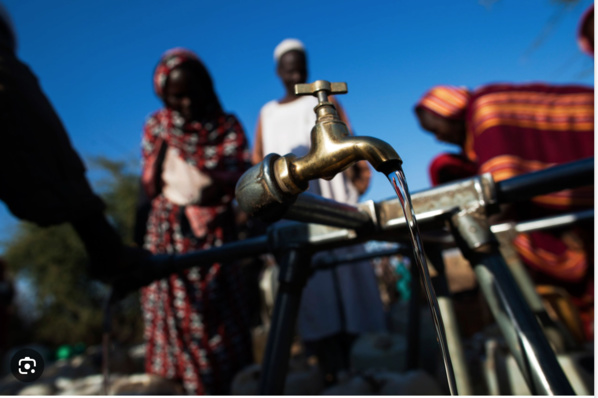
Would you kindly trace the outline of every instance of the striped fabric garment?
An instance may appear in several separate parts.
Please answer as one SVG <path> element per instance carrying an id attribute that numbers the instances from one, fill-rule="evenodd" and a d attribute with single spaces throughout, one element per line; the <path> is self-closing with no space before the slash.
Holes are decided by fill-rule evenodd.
<path id="1" fill-rule="evenodd" d="M 446 119 L 464 120 L 467 131 L 464 146 L 463 172 L 467 172 L 465 165 L 478 164 L 477 174 L 491 172 L 496 182 L 545 168 L 594 156 L 594 88 L 581 86 L 558 86 L 542 84 L 492 84 L 481 87 L 468 95 L 463 89 L 447 86 L 436 87 L 428 92 L 417 105 L 425 108 Z M 564 287 L 571 295 L 578 308 L 586 326 L 586 337 L 590 339 L 593 334 L 593 229 L 581 226 L 575 226 L 565 230 L 555 231 L 536 231 L 518 235 L 513 243 L 537 283 L 542 283 Z M 593 207 L 594 199 L 593 186 L 552 193 L 536 197 L 528 202 L 514 204 L 510 210 L 509 217 L 518 222 Z"/>
<path id="2" fill-rule="evenodd" d="M 468 128 L 465 149 L 468 158 L 479 163 L 480 173 L 491 172 L 496 182 L 519 175 L 552 166 L 594 156 L 594 93 L 592 88 L 577 86 L 553 86 L 541 84 L 515 85 L 498 84 L 486 86 L 473 93 L 466 115 Z M 593 187 L 588 187 L 555 193 L 534 198 L 534 202 L 547 207 L 566 210 L 572 207 L 591 207 L 593 203 Z"/>
<path id="3" fill-rule="evenodd" d="M 416 105 L 416 108 L 422 107 L 442 117 L 450 119 L 462 119 L 464 118 L 467 105 L 471 96 L 467 88 L 452 86 L 435 86 L 424 95 Z"/>
<path id="4" fill-rule="evenodd" d="M 513 85 L 497 84 L 483 87 L 472 94 L 466 114 L 467 133 L 465 151 L 469 159 L 479 163 L 479 173 L 490 172 L 497 181 L 564 163 L 594 156 L 594 88 L 578 86 L 554 86 L 542 84 Z M 532 270 L 553 280 L 571 284 L 578 284 L 592 274 L 592 256 L 588 255 L 588 245 L 592 246 L 591 232 L 578 230 L 586 241 L 586 247 L 566 241 L 563 236 L 546 231 L 537 231 L 518 235 L 513 243 L 524 261 Z M 564 211 L 572 211 L 593 207 L 594 199 L 593 186 L 558 192 L 533 198 L 531 203 L 516 204 L 514 217 L 519 220 L 542 217 Z M 594 288 L 583 285 L 569 291 L 575 296 L 581 297 Z"/>

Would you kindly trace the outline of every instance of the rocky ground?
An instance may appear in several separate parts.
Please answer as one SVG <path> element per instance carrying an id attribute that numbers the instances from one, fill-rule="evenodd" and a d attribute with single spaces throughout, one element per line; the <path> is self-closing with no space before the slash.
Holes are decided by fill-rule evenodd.
<path id="1" fill-rule="evenodd" d="M 161 378 L 149 375 L 143 374 L 144 347 L 141 345 L 112 351 L 111 353 L 110 366 L 111 370 L 108 379 L 107 390 L 104 389 L 104 379 L 101 366 L 101 346 L 90 347 L 84 354 L 65 360 L 60 360 L 46 366 L 40 379 L 32 383 L 24 383 L 15 379 L 11 374 L 5 375 L 0 381 L 0 395 L 102 395 L 106 394 L 113 395 L 179 395 L 183 393 L 177 385 Z"/>
<path id="2" fill-rule="evenodd" d="M 400 360 L 405 352 L 404 324 L 403 317 L 398 317 L 392 322 L 395 333 L 363 336 L 355 345 L 354 369 L 350 372 L 340 375 L 338 384 L 327 389 L 323 385 L 316 361 L 303 355 L 300 345 L 294 344 L 284 394 L 291 395 L 439 395 L 448 392 L 442 382 L 442 369 L 437 366 L 442 364 L 436 357 L 437 353 L 434 349 L 434 336 L 429 319 L 424 316 L 423 321 L 428 332 L 421 335 L 423 362 L 427 364 L 426 369 L 404 373 L 404 361 Z M 144 345 L 130 347 L 112 347 L 110 354 L 110 370 L 106 387 L 102 369 L 102 346 L 90 347 L 82 354 L 67 360 L 60 360 L 52 363 L 47 362 L 41 378 L 32 383 L 24 383 L 17 380 L 9 373 L 0 379 L 0 395 L 180 395 L 184 393 L 178 385 L 158 377 L 144 374 Z M 257 395 L 261 364 L 255 364 L 239 372 L 232 385 L 232 395 Z M 257 361 L 262 360 L 268 330 L 256 329 L 254 333 L 254 345 Z M 43 347 L 32 347 L 39 351 L 43 352 Z M 405 310 L 397 307 L 397 311 Z"/>
<path id="3" fill-rule="evenodd" d="M 352 354 L 352 370 L 339 376 L 339 383 L 332 387 L 324 388 L 315 359 L 304 357 L 300 343 L 293 344 L 284 391 L 285 395 L 449 395 L 445 372 L 437 342 L 430 311 L 424 303 L 421 307 L 419 333 L 419 362 L 418 369 L 408 371 L 405 359 L 407 346 L 406 336 L 410 326 L 407 320 L 408 302 L 386 302 L 388 310 L 389 333 L 362 335 L 355 343 Z M 144 374 L 144 345 L 127 347 L 112 347 L 110 354 L 110 372 L 106 380 L 102 373 L 102 346 L 89 347 L 85 353 L 69 359 L 46 364 L 43 375 L 35 383 L 24 383 L 17 380 L 6 370 L 6 359 L 3 369 L 5 376 L 0 377 L 0 395 L 185 395 L 179 385 L 159 377 Z M 478 295 L 467 293 L 475 283 L 469 268 L 462 266 L 463 260 L 454 256 L 446 260 L 450 267 L 448 283 L 455 296 L 454 305 L 463 343 L 464 358 L 467 366 L 473 395 L 499 394 L 512 394 L 515 390 L 503 380 L 489 380 L 492 362 L 487 360 L 489 347 L 493 347 L 499 358 L 506 364 L 504 343 L 485 306 L 481 305 Z M 268 334 L 268 327 L 259 327 L 253 330 L 254 352 L 257 363 L 239 372 L 232 384 L 232 395 L 257 395 L 261 372 L 261 364 Z M 587 381 L 588 391 L 593 391 L 593 379 Z M 563 350 L 556 344 L 557 351 Z"/>
<path id="4" fill-rule="evenodd" d="M 352 370 L 340 375 L 338 384 L 327 389 L 323 386 L 315 358 L 306 358 L 298 346 L 294 345 L 284 389 L 286 395 L 449 395 L 445 374 L 431 323 L 422 310 L 422 325 L 420 338 L 419 369 L 407 371 L 405 360 L 406 346 L 405 329 L 406 325 L 402 316 L 394 320 L 391 333 L 362 335 L 355 343 L 352 354 Z M 0 395 L 185 395 L 179 385 L 156 376 L 144 374 L 144 345 L 130 347 L 113 347 L 110 356 L 110 371 L 106 386 L 102 370 L 102 351 L 100 346 L 91 347 L 84 353 L 70 359 L 47 363 L 40 379 L 33 383 L 24 383 L 17 380 L 10 374 L 0 378 Z M 488 368 L 493 362 L 487 360 L 489 342 L 494 342 L 496 353 L 506 351 L 496 327 L 492 326 L 464 341 L 464 353 L 468 368 L 473 395 L 502 394 L 512 394 L 514 386 L 509 384 L 504 375 L 495 380 L 495 390 L 489 391 Z M 231 394 L 236 395 L 257 395 L 261 370 L 261 364 L 254 364 L 241 371 L 233 381 Z M 254 333 L 257 348 L 264 347 L 267 334 L 264 330 Z M 585 382 L 587 389 L 582 391 L 593 391 L 593 380 L 590 374 Z"/>
<path id="5" fill-rule="evenodd" d="M 143 346 L 138 346 L 111 353 L 111 370 L 105 387 L 101 367 L 101 347 L 91 347 L 83 354 L 68 360 L 58 361 L 46 367 L 40 379 L 32 383 L 24 383 L 17 380 L 10 374 L 0 379 L 0 395 L 149 395 L 185 395 L 178 385 L 156 376 L 143 374 Z M 325 390 L 316 365 L 299 354 L 291 359 L 285 387 L 285 395 L 441 395 L 446 393 L 436 380 L 423 370 L 402 373 L 379 369 L 371 369 L 355 371 L 341 375 L 338 384 Z M 257 395 L 262 365 L 254 364 L 240 372 L 234 380 L 231 393 L 235 395 Z"/>

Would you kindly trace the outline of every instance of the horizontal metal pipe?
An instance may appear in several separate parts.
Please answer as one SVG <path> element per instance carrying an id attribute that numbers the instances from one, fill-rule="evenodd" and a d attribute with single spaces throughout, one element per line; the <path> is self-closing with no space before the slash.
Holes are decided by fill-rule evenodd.
<path id="1" fill-rule="evenodd" d="M 321 257 L 314 261 L 313 266 L 319 269 L 330 268 L 339 265 L 350 264 L 350 263 L 382 257 L 386 257 L 399 254 L 406 255 L 410 255 L 414 252 L 411 247 L 401 246 L 387 249 L 383 249 L 370 252 L 365 252 L 357 254 L 351 254 L 351 253 L 340 256 L 333 256 Z"/>
<path id="2" fill-rule="evenodd" d="M 556 192 L 565 189 L 574 188 L 593 184 L 594 178 L 594 157 L 559 165 L 534 172 L 521 175 L 505 180 L 496 183 L 497 200 L 501 203 L 508 203 L 527 200 L 535 196 Z"/>
<path id="3" fill-rule="evenodd" d="M 594 209 L 589 209 L 584 211 L 543 218 L 519 223 L 515 224 L 511 223 L 503 223 L 490 226 L 493 233 L 500 233 L 514 228 L 515 231 L 520 233 L 525 232 L 556 228 L 564 226 L 568 226 L 580 222 L 586 222 L 592 220 L 594 217 Z"/>
<path id="4" fill-rule="evenodd" d="M 224 262 L 259 255 L 270 251 L 268 238 L 265 234 L 257 237 L 228 243 L 218 247 L 183 254 L 161 255 L 155 255 L 150 258 L 147 265 L 143 269 L 143 275 L 135 278 L 135 283 L 120 287 L 124 291 L 131 291 L 157 280 L 164 278 L 173 273 L 196 266 L 208 266 L 216 262 Z M 515 224 L 509 223 L 495 225 L 490 228 L 495 234 L 514 227 L 517 232 L 524 232 L 570 225 L 577 222 L 593 219 L 594 209 L 589 210 Z M 392 251 L 398 253 L 400 249 L 390 249 L 374 253 L 364 253 L 360 255 L 352 255 L 341 258 L 332 257 L 321 260 L 316 266 L 321 267 L 329 267 L 339 263 L 348 263 L 378 256 L 392 255 Z M 348 239 L 347 244 L 356 244 Z M 421 221 L 427 220 L 426 213 Z M 433 212 L 429 212 L 433 216 L 438 216 Z M 276 228 L 286 228 L 281 226 Z"/>
<path id="5" fill-rule="evenodd" d="M 143 275 L 136 275 L 133 282 L 128 282 L 127 286 L 117 283 L 124 292 L 133 290 L 174 273 L 195 266 L 207 266 L 217 262 L 224 262 L 262 254 L 270 251 L 268 236 L 263 236 L 232 242 L 205 250 L 183 254 L 159 255 L 152 256 L 143 268 Z M 565 188 L 588 184 L 593 181 L 593 157 L 578 162 L 557 166 L 537 172 L 520 176 L 497 183 L 497 195 L 504 201 L 518 200 Z M 354 230 L 370 228 L 376 229 L 374 220 L 367 212 L 356 207 L 307 193 L 301 193 L 296 202 L 288 211 L 284 218 L 300 221 Z M 471 179 L 419 192 L 412 195 L 415 210 L 421 227 L 425 225 L 427 220 L 433 221 L 451 210 L 451 206 L 487 197 L 487 183 L 483 176 L 478 176 Z M 383 231 L 401 229 L 405 221 L 397 199 L 392 199 L 379 203 L 380 218 L 377 222 Z M 572 221 L 564 218 L 557 222 Z M 369 238 L 375 238 L 377 233 L 373 233 Z M 366 233 L 360 241 L 367 238 Z M 323 233 L 332 234 L 331 230 Z M 589 213 L 582 216 L 587 218 Z M 519 225 L 518 229 L 525 228 Z"/>
<path id="6" fill-rule="evenodd" d="M 265 253 L 268 251 L 268 238 L 265 234 L 257 237 L 232 242 L 228 243 L 202 251 L 191 252 L 174 256 L 172 260 L 172 266 L 175 271 L 182 270 L 194 266 L 201 266 L 210 265 L 215 262 L 225 262 L 233 260 L 237 260 Z"/>
<path id="7" fill-rule="evenodd" d="M 189 268 L 209 266 L 217 262 L 219 263 L 232 261 L 262 254 L 269 251 L 269 241 L 266 235 L 256 237 L 224 244 L 222 246 L 214 247 L 204 250 L 200 250 L 183 254 L 156 254 L 148 258 L 146 263 L 133 275 L 121 281 L 117 281 L 113 284 L 115 293 L 114 292 L 115 299 L 119 299 L 129 292 L 145 286 L 154 281 L 165 278 L 172 274 Z"/>
<path id="8" fill-rule="evenodd" d="M 498 182 L 494 182 L 490 173 L 480 175 L 416 192 L 411 195 L 413 206 L 417 219 L 436 213 L 445 213 L 469 204 L 478 203 L 492 212 L 497 209 L 497 204 L 527 200 L 535 196 L 591 184 L 593 183 L 593 176 L 594 158 L 588 158 L 580 161 L 559 165 L 535 172 L 522 175 Z M 405 224 L 404 214 L 397 198 L 387 200 L 376 203 L 378 215 L 378 221 L 382 230 L 395 230 L 397 226 Z M 426 227 L 420 223 L 420 228 Z"/>
<path id="9" fill-rule="evenodd" d="M 361 229 L 369 226 L 373 226 L 373 221 L 368 213 L 354 206 L 339 202 L 306 192 L 298 195 L 296 200 L 284 215 L 284 219 L 312 223 L 321 224 L 336 227 L 350 229 Z"/>

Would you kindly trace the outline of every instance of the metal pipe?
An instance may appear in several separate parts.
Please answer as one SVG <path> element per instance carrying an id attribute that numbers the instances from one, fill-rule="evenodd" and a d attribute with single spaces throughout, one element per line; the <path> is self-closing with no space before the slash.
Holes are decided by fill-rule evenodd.
<path id="1" fill-rule="evenodd" d="M 121 280 L 117 280 L 113 285 L 114 296 L 118 299 L 123 297 L 130 292 L 136 290 L 153 282 L 167 277 L 173 273 L 193 267 L 209 266 L 217 262 L 226 262 L 240 259 L 245 257 L 256 256 L 271 251 L 269 244 L 269 238 L 265 234 L 257 237 L 232 242 L 208 249 L 181 254 L 158 254 L 148 257 L 147 262 L 141 267 L 130 274 L 125 275 Z"/>
<path id="2" fill-rule="evenodd" d="M 572 213 L 555 216 L 547 217 L 535 220 L 527 221 L 518 223 L 510 222 L 492 225 L 491 230 L 494 234 L 505 233 L 513 230 L 518 233 L 540 230 L 572 225 L 574 223 L 580 221 L 588 221 L 594 218 L 594 209 L 589 209 L 583 211 Z"/>
<path id="3" fill-rule="evenodd" d="M 279 286 L 264 358 L 259 387 L 259 395 L 283 395 L 292 341 L 294 336 L 295 326 L 303 289 L 307 280 L 310 270 L 310 262 L 311 254 L 302 247 L 287 249 L 282 253 L 282 257 L 279 261 L 280 270 L 279 277 Z"/>
<path id="4" fill-rule="evenodd" d="M 573 395 L 574 392 L 557 360 L 556 356 L 538 322 L 524 298 L 514 278 L 500 253 L 498 243 L 490 228 L 482 206 L 462 209 L 453 215 L 449 224 L 459 248 L 473 267 L 480 287 L 486 299 L 494 317 L 525 380 L 532 394 L 555 395 Z"/>
<path id="5" fill-rule="evenodd" d="M 594 209 L 590 209 L 584 211 L 558 216 L 544 218 L 536 220 L 519 223 L 515 225 L 515 231 L 520 233 L 525 232 L 533 231 L 556 228 L 556 227 L 567 226 L 571 225 L 577 222 L 588 221 L 593 220 L 594 216 Z"/>
<path id="6" fill-rule="evenodd" d="M 497 253 L 470 256 L 478 281 L 495 319 L 533 395 L 576 395 L 564 373 L 546 337 L 524 299 L 502 257 Z"/>
<path id="7" fill-rule="evenodd" d="M 481 175 L 413 193 L 412 197 L 413 207 L 420 225 L 429 219 L 433 219 L 467 203 L 476 203 L 489 208 L 497 205 L 497 200 L 502 203 L 528 199 L 534 196 L 551 192 L 568 187 L 587 185 L 593 180 L 593 157 L 584 160 L 557 166 L 494 183 L 490 174 Z M 308 193 L 299 194 L 294 204 L 287 203 L 285 209 L 279 208 L 280 213 L 275 219 L 282 218 L 349 229 L 360 229 L 375 225 L 384 230 L 394 229 L 406 223 L 402 210 L 396 197 L 376 204 L 379 219 L 375 221 L 369 213 L 357 207 L 322 198 Z M 259 176 L 263 177 L 266 172 L 260 172 Z M 269 209 L 268 214 L 274 212 Z M 530 193 L 526 193 L 528 188 Z"/>
<path id="8" fill-rule="evenodd" d="M 561 322 L 552 319 L 547 312 L 543 302 L 519 255 L 515 249 L 512 242 L 518 233 L 569 226 L 575 223 L 592 222 L 594 215 L 594 210 L 590 209 L 585 211 L 529 221 L 516 224 L 511 222 L 491 226 L 491 230 L 500 243 L 500 251 L 504 259 L 528 304 L 543 328 L 548 333 L 558 332 L 564 343 L 564 348 L 571 350 L 579 350 L 581 341 Z"/>
<path id="9" fill-rule="evenodd" d="M 118 293 L 117 296 L 121 297 L 128 293 L 152 282 L 166 277 L 173 273 L 195 266 L 208 266 L 216 262 L 224 262 L 257 255 L 272 251 L 268 236 L 262 235 L 257 237 L 231 242 L 218 247 L 182 254 L 159 254 L 150 257 L 145 265 L 131 278 L 127 278 L 125 282 L 115 282 L 113 286 Z M 516 224 L 515 228 L 518 232 L 555 227 L 569 224 L 573 222 L 587 220 L 593 217 L 593 209 L 581 212 L 553 217 Z M 324 219 L 340 221 L 341 207 L 336 207 L 336 202 L 330 200 L 318 201 L 322 206 L 316 210 L 318 221 L 324 224 Z M 347 241 L 342 246 L 359 242 L 357 241 L 335 236 L 335 229 L 322 229 L 322 239 L 318 239 L 318 232 L 307 238 L 314 243 L 321 241 L 326 242 L 340 240 Z M 350 222 L 354 228 L 365 228 L 371 221 L 371 217 L 361 210 L 356 212 L 354 206 L 350 212 Z M 426 212 L 418 217 L 421 226 L 425 226 L 427 221 L 433 221 L 442 217 L 449 212 L 444 210 Z M 404 217 L 386 220 L 386 230 L 406 229 L 406 223 Z M 492 232 L 500 232 L 506 228 L 512 228 L 512 224 L 501 224 L 492 226 Z M 300 194 L 306 199 L 300 199 L 303 203 L 307 203 L 313 199 L 311 195 Z M 371 237 L 384 238 L 380 233 L 373 231 Z M 279 230 L 284 230 L 286 226 L 277 226 Z M 329 239 L 323 239 L 326 234 L 330 234 Z M 358 240 L 363 241 L 367 236 Z M 353 261 L 347 258 L 348 262 Z"/>
<path id="10" fill-rule="evenodd" d="M 472 395 L 472 388 L 467 365 L 461 340 L 461 336 L 455 311 L 446 276 L 444 259 L 442 253 L 442 247 L 436 244 L 431 244 L 426 246 L 426 254 L 428 258 L 428 262 L 432 264 L 437 271 L 437 275 L 432 279 L 435 284 L 435 291 L 438 298 L 438 304 L 446 332 L 447 345 L 453 367 L 455 381 L 459 395 Z"/>
<path id="11" fill-rule="evenodd" d="M 372 252 L 367 252 L 356 254 L 351 253 L 340 256 L 321 257 L 314 261 L 313 266 L 318 269 L 323 269 L 352 263 L 375 258 L 392 256 L 398 254 L 411 255 L 412 249 L 409 247 L 398 246 L 393 248 L 381 250 L 377 250 Z"/>
<path id="12" fill-rule="evenodd" d="M 565 189 L 574 188 L 593 184 L 594 178 L 594 157 L 559 165 L 531 173 L 521 175 L 505 180 L 496 183 L 497 200 L 501 203 L 509 203 L 527 200 L 535 196 L 556 192 Z"/>
<path id="13" fill-rule="evenodd" d="M 298 195 L 296 200 L 284 215 L 285 219 L 326 225 L 336 227 L 350 229 L 362 229 L 367 227 L 374 228 L 374 223 L 370 215 L 357 207 L 339 202 L 306 192 Z"/>
<path id="14" fill-rule="evenodd" d="M 172 269 L 176 272 L 190 267 L 207 265 L 216 262 L 224 262 L 265 253 L 269 251 L 269 242 L 267 234 L 252 238 L 226 243 L 221 246 L 213 247 L 208 250 L 178 254 L 172 257 Z"/>
<path id="15" fill-rule="evenodd" d="M 498 204 L 527 200 L 535 196 L 558 191 L 564 189 L 593 184 L 593 176 L 594 158 L 589 158 L 580 161 L 559 165 L 535 172 L 522 175 L 498 182 L 494 182 L 490 173 L 488 173 L 438 186 L 431 189 L 416 192 L 411 195 L 413 206 L 417 219 L 434 212 L 441 213 L 457 208 L 476 203 L 485 208 L 488 215 L 496 210 Z M 376 203 L 378 215 L 378 223 L 381 230 L 390 230 L 401 224 L 405 223 L 403 212 L 397 198 L 393 198 Z"/>

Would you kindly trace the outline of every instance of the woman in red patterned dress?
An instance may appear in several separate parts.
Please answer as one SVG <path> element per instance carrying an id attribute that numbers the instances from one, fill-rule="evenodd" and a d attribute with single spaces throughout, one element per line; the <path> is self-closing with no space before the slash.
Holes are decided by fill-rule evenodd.
<path id="1" fill-rule="evenodd" d="M 242 127 L 234 115 L 225 113 L 221 107 L 208 72 L 196 55 L 185 49 L 174 49 L 165 53 L 155 69 L 154 88 L 166 107 L 151 115 L 145 125 L 142 143 L 142 186 L 152 202 L 143 246 L 153 253 L 182 253 L 210 248 L 235 238 L 235 224 L 232 203 L 236 181 L 249 166 L 248 144 Z M 251 344 L 248 322 L 237 267 L 217 264 L 193 268 L 153 283 L 142 290 L 142 303 L 145 325 L 146 355 L 146 371 L 169 379 L 180 380 L 188 394 L 228 394 L 233 376 L 252 361 Z"/>

